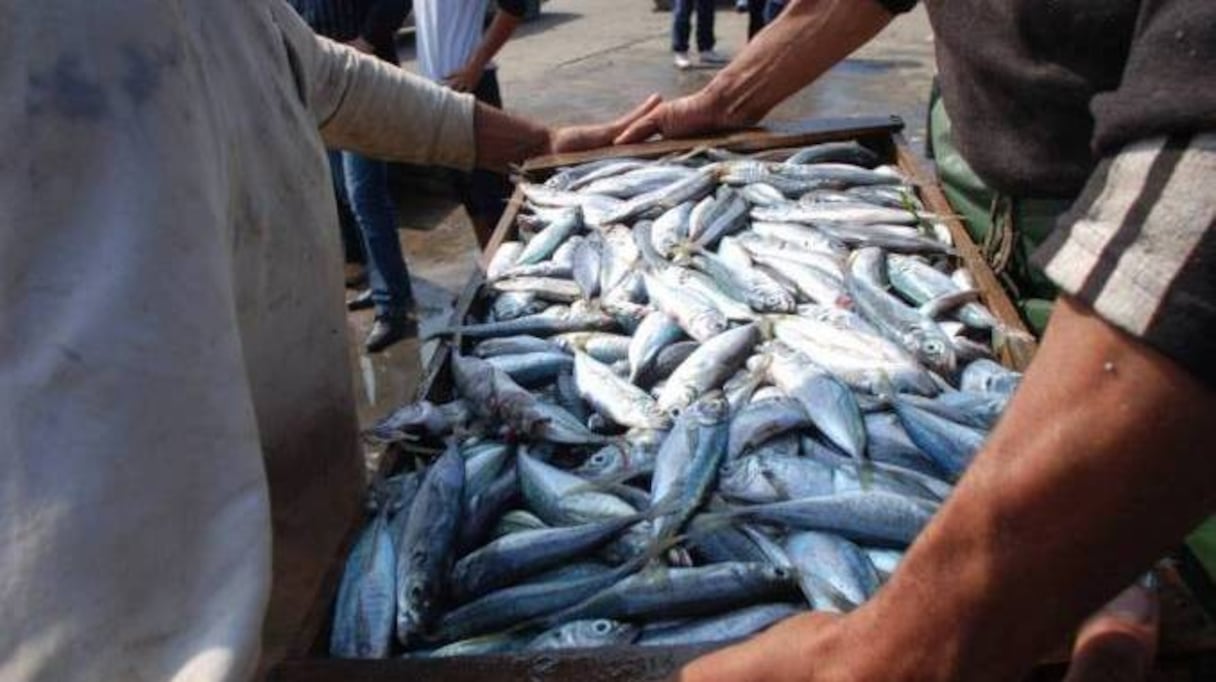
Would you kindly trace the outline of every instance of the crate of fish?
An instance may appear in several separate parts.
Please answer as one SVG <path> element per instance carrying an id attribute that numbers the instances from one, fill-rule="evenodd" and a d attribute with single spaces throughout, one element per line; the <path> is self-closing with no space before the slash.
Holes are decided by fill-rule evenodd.
<path id="1" fill-rule="evenodd" d="M 451 679 L 571 679 L 593 669 L 640 679 L 661 679 L 698 652 L 752 635 L 802 610 L 846 612 L 865 602 L 898 566 L 905 550 L 941 505 L 1009 401 L 1034 344 L 957 221 L 886 120 L 784 135 L 751 132 L 711 141 L 662 143 L 530 163 L 479 271 L 462 297 L 419 400 L 390 414 L 365 434 L 396 453 L 369 494 L 369 505 L 299 647 L 301 657 L 328 657 L 328 665 L 288 660 L 280 679 L 336 679 L 357 670 L 376 679 L 405 675 Z"/>

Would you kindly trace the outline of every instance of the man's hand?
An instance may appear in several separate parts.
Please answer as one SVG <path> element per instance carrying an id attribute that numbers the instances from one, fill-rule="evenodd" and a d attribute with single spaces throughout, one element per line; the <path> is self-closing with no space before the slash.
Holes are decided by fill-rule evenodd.
<path id="1" fill-rule="evenodd" d="M 1151 666 L 1155 654 L 1159 620 L 1159 605 L 1155 587 L 1136 582 L 1088 619 L 1082 626 L 1076 638 L 1072 654 L 1072 661 L 1064 682 L 1135 682 L 1144 679 Z"/>
<path id="2" fill-rule="evenodd" d="M 614 138 L 614 144 L 626 144 L 642 142 L 657 134 L 665 138 L 683 138 L 722 130 L 735 127 L 720 117 L 720 109 L 713 104 L 709 95 L 704 91 L 667 102 L 655 108 L 646 115 L 639 118 Z"/>
<path id="3" fill-rule="evenodd" d="M 868 682 L 874 680 L 892 682 L 952 679 L 948 671 L 923 664 L 907 665 L 932 650 L 934 642 L 922 642 L 925 651 L 883 652 L 880 647 L 881 622 L 870 623 L 869 614 L 865 610 L 843 617 L 816 612 L 790 618 L 745 642 L 711 653 L 689 663 L 678 673 L 677 682 L 814 682 L 822 680 Z M 1078 632 L 1065 682 L 1136 682 L 1145 678 L 1154 657 L 1157 636 L 1158 606 L 1155 589 L 1136 582 L 1088 619 Z"/>
<path id="4" fill-rule="evenodd" d="M 608 146 L 628 129 L 660 107 L 662 100 L 658 94 L 652 94 L 637 107 L 619 118 L 609 123 L 566 127 L 553 131 L 550 147 L 552 153 L 571 152 Z"/>
<path id="5" fill-rule="evenodd" d="M 361 35 L 346 43 L 346 44 L 361 52 L 368 54 L 374 54 L 374 47 L 365 39 Z"/>
<path id="6" fill-rule="evenodd" d="M 471 61 L 460 69 L 447 76 L 442 80 L 444 84 L 454 90 L 460 92 L 471 92 L 475 90 L 484 72 L 484 65 Z"/>

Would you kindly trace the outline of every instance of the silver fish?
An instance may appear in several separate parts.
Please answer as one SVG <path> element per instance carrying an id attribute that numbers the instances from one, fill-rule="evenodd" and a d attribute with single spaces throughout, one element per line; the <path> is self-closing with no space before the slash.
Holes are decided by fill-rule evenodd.
<path id="1" fill-rule="evenodd" d="M 792 312 L 795 307 L 795 300 L 779 283 L 755 269 L 743 269 L 733 268 L 721 259 L 708 253 L 702 253 L 692 258 L 692 265 L 711 277 L 729 293 L 737 293 L 753 309 L 760 312 Z"/>
<path id="2" fill-rule="evenodd" d="M 667 210 L 686 201 L 694 200 L 714 190 L 719 170 L 715 167 L 706 167 L 686 177 L 659 189 L 632 198 L 603 218 L 606 223 L 621 223 L 649 212 Z"/>
<path id="3" fill-rule="evenodd" d="M 599 412 L 616 423 L 630 428 L 653 429 L 664 429 L 671 423 L 658 408 L 653 398 L 642 390 L 617 376 L 611 369 L 584 353 L 576 353 L 574 360 L 574 376 L 580 395 Z"/>
<path id="4" fill-rule="evenodd" d="M 492 338 L 478 342 L 472 349 L 472 354 L 477 357 L 485 359 L 500 355 L 510 355 L 526 353 L 539 353 L 553 351 L 558 348 L 549 341 L 538 337 L 525 335 L 519 335 L 510 337 Z"/>
<path id="5" fill-rule="evenodd" d="M 682 413 L 679 420 L 658 452 L 652 486 L 651 497 L 655 508 L 674 503 L 675 510 L 656 519 L 653 525 L 656 536 L 662 538 L 680 531 L 705 500 L 716 482 L 719 469 L 725 457 L 729 430 L 729 406 L 720 392 L 711 391 Z"/>
<path id="6" fill-rule="evenodd" d="M 720 386 L 746 359 L 759 336 L 758 327 L 749 324 L 724 332 L 705 342 L 696 350 L 671 374 L 658 398 L 658 408 L 668 412 L 678 412 L 711 389 Z"/>
<path id="7" fill-rule="evenodd" d="M 919 361 L 943 374 L 951 374 L 956 367 L 952 344 L 934 321 L 904 304 L 851 270 L 846 276 L 846 285 L 858 309 L 888 337 L 912 353 Z M 865 249 L 858 253 L 864 255 Z"/>
<path id="8" fill-rule="evenodd" d="M 930 520 L 939 505 L 925 500 L 904 497 L 883 492 L 852 492 L 737 508 L 729 514 L 780 524 L 795 528 L 835 533 L 860 543 L 885 546 L 904 547 L 910 545 Z"/>
<path id="9" fill-rule="evenodd" d="M 794 575 L 788 570 L 763 564 L 730 563 L 691 568 L 675 568 L 644 572 L 629 576 L 572 607 L 544 618 L 542 622 L 557 623 L 589 618 L 607 618 L 631 620 L 659 617 L 669 618 L 707 615 L 745 606 L 767 599 L 779 599 L 790 594 Z"/>
<path id="10" fill-rule="evenodd" d="M 486 266 L 486 277 L 490 280 L 498 279 L 513 266 L 524 248 L 523 244 L 517 241 L 502 242 Z"/>
<path id="11" fill-rule="evenodd" d="M 636 510 L 616 496 L 597 491 L 588 481 L 540 461 L 521 448 L 518 457 L 518 463 L 524 495 L 532 509 L 543 519 L 552 524 L 565 525 L 578 524 L 635 515 Z"/>
<path id="12" fill-rule="evenodd" d="M 646 273 L 644 280 L 648 294 L 657 308 L 672 317 L 689 336 L 698 341 L 704 342 L 722 333 L 727 327 L 725 316 L 711 303 L 698 294 L 671 286 L 658 277 Z"/>
<path id="13" fill-rule="evenodd" d="M 636 643 L 640 646 L 675 646 L 733 641 L 753 635 L 780 621 L 803 612 L 798 608 L 788 603 L 776 603 L 748 606 L 725 614 L 658 627 L 644 626 Z"/>
<path id="14" fill-rule="evenodd" d="M 520 531 L 497 539 L 457 561 L 450 576 L 453 595 L 460 603 L 517 582 L 526 577 L 588 553 L 606 542 L 635 521 L 633 517 L 622 517 L 575 526 Z"/>
<path id="15" fill-rule="evenodd" d="M 364 530 L 348 558 L 340 585 L 334 612 L 334 625 L 330 641 L 330 655 L 339 658 L 385 658 L 391 648 L 396 600 L 395 550 L 385 510 Z"/>
<path id="16" fill-rule="evenodd" d="M 527 645 L 526 650 L 534 651 L 604 647 L 631 644 L 637 637 L 640 631 L 637 625 L 605 619 L 575 621 L 553 628 L 539 635 Z"/>
<path id="17" fill-rule="evenodd" d="M 785 551 L 797 568 L 801 585 L 811 607 L 818 611 L 839 612 L 848 611 L 864 602 L 877 591 L 881 584 L 879 575 L 864 552 L 855 544 L 837 535 L 810 531 L 803 531 L 789 535 L 785 542 Z"/>
<path id="18" fill-rule="evenodd" d="M 384 444 L 404 440 L 415 434 L 424 434 L 434 436 L 445 435 L 468 422 L 472 415 L 472 410 L 464 400 L 457 400 L 437 405 L 424 400 L 401 406 L 362 433 L 364 439 L 373 444 Z"/>
<path id="19" fill-rule="evenodd" d="M 449 567 L 456 534 L 461 522 L 465 467 L 464 458 L 456 448 L 449 448 L 429 469 L 411 506 L 408 518 L 396 548 L 396 635 L 401 644 L 408 644 L 427 629 L 435 616 L 444 592 L 444 575 Z"/>
<path id="20" fill-rule="evenodd" d="M 771 381 L 801 403 L 808 417 L 829 440 L 848 454 L 859 459 L 864 457 L 866 433 L 860 410 L 851 390 L 833 375 L 816 364 L 808 357 L 787 347 L 775 345 L 768 376 Z"/>

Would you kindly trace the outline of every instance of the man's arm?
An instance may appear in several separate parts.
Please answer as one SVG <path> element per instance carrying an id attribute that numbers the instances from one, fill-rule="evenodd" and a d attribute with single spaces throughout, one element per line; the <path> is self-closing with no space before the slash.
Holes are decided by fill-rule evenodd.
<path id="1" fill-rule="evenodd" d="M 1042 652 L 1062 642 L 1081 620 L 1174 545 L 1216 504 L 1216 460 L 1205 445 L 1213 440 L 1216 394 L 1177 364 L 1095 315 L 1085 306 L 1066 298 L 1057 305 L 1040 351 L 1003 419 L 947 504 L 921 536 L 889 584 L 855 613 L 837 620 L 815 615 L 792 619 L 753 640 L 695 661 L 684 670 L 682 680 L 1017 680 Z"/>
<path id="2" fill-rule="evenodd" d="M 496 4 L 498 8 L 490 25 L 477 48 L 464 65 L 457 71 L 444 77 L 444 83 L 455 90 L 462 92 L 471 92 L 476 88 L 487 66 L 494 58 L 522 21 L 525 11 L 525 6 L 523 0 L 501 0 Z"/>
<path id="3" fill-rule="evenodd" d="M 640 142 L 657 133 L 667 137 L 683 137 L 716 130 L 744 127 L 756 123 L 776 105 L 815 79 L 877 34 L 892 20 L 893 15 L 879 0 L 793 0 L 775 21 L 758 34 L 738 56 L 698 93 L 665 104 L 633 126 L 617 139 L 618 143 Z"/>
<path id="4" fill-rule="evenodd" d="M 290 7 L 279 2 L 276 16 L 297 75 L 302 97 L 313 114 L 327 146 L 348 149 L 379 158 L 466 169 L 476 166 L 500 171 L 531 156 L 605 146 L 637 119 L 651 111 L 661 100 L 653 95 L 637 108 L 612 123 L 554 129 L 475 103 L 471 96 L 455 92 L 332 41 L 317 37 Z"/>

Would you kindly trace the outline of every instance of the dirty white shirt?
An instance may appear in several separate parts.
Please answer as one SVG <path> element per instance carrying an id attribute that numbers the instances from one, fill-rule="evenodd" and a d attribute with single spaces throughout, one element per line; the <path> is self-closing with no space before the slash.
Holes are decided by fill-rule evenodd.
<path id="1" fill-rule="evenodd" d="M 275 589 L 315 591 L 320 565 L 329 559 L 358 499 L 360 472 L 343 310 L 338 231 L 323 144 L 389 158 L 468 169 L 473 161 L 472 101 L 314 36 L 286 5 L 276 0 L 0 0 L 0 309 L 0 680 L 231 680 L 248 678 L 257 662 L 259 637 L 270 592 L 273 516 L 276 560 L 299 562 L 291 583 Z"/>

